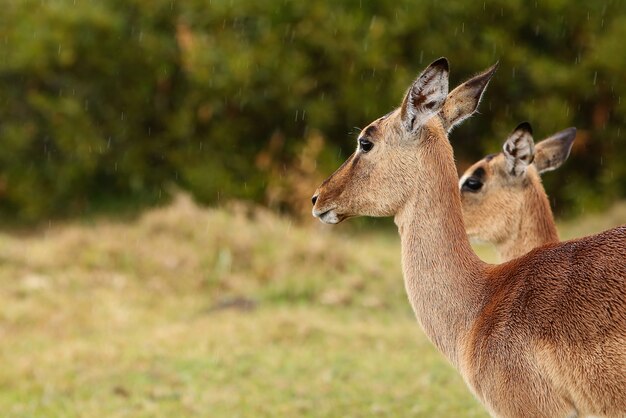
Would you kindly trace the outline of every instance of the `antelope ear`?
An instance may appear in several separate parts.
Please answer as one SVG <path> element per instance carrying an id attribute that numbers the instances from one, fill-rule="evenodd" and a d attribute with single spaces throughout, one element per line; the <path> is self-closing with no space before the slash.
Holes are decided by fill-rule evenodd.
<path id="1" fill-rule="evenodd" d="M 532 136 L 532 130 L 531 125 L 527 122 L 523 122 L 515 128 L 515 129 L 507 139 L 503 146 L 503 151 L 506 161 L 507 172 L 513 176 L 518 176 L 522 175 L 533 161 L 534 157 L 534 142 Z"/>
<path id="2" fill-rule="evenodd" d="M 431 117 L 439 111 L 444 103 L 448 92 L 448 81 L 449 65 L 446 58 L 440 58 L 429 65 L 415 81 L 409 89 L 405 97 L 401 107 L 401 116 L 402 122 L 406 130 L 413 133 Z"/>
<path id="3" fill-rule="evenodd" d="M 490 80 L 498 67 L 498 61 L 494 65 L 455 88 L 447 97 L 443 106 L 440 112 L 444 129 L 449 132 L 457 125 L 475 113 L 477 109 L 483 94 Z"/>
<path id="4" fill-rule="evenodd" d="M 539 173 L 554 170 L 564 163 L 568 157 L 576 136 L 576 127 L 570 127 L 553 135 L 537 144 L 535 150 L 535 158 L 534 163 Z"/>

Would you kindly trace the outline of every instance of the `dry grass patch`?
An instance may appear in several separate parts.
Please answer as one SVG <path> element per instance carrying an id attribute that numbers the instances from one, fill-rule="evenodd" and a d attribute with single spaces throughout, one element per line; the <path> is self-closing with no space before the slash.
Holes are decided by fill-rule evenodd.
<path id="1" fill-rule="evenodd" d="M 263 210 L 235 204 L 227 209 L 203 209 L 182 194 L 171 206 L 151 211 L 133 222 L 96 221 L 91 225 L 68 223 L 22 235 L 0 233 L 0 412 L 6 417 L 166 417 L 175 416 L 254 417 L 485 416 L 481 407 L 474 401 L 457 374 L 435 350 L 419 330 L 407 303 L 401 276 L 398 238 L 393 232 L 356 233 L 348 227 L 301 226 Z M 621 206 L 609 219 L 621 219 L 626 207 Z M 591 229 L 606 221 L 606 217 L 588 222 Z M 586 223 L 577 222 L 575 234 Z"/>

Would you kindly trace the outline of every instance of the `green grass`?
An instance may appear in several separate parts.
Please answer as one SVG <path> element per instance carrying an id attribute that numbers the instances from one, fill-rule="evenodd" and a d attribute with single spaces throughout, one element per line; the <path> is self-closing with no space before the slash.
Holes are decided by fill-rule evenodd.
<path id="1" fill-rule="evenodd" d="M 170 206 L 149 212 L 137 220 L 125 222 L 97 221 L 89 225 L 68 223 L 30 232 L 0 234 L 0 409 L 3 417 L 378 417 L 487 416 L 455 372 L 421 332 L 406 301 L 400 269 L 398 238 L 391 231 L 356 232 L 348 226 L 326 227 L 313 222 L 300 226 L 266 211 L 235 205 L 225 209 L 201 209 L 182 196 Z M 624 219 L 624 204 L 608 214 L 567 225 L 561 234 L 568 236 L 603 229 Z"/>

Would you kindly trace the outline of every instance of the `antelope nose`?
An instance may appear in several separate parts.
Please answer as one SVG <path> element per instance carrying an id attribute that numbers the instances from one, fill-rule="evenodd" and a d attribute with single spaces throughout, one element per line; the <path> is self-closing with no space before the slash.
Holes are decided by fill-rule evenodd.
<path id="1" fill-rule="evenodd" d="M 316 202 L 318 198 L 318 195 L 317 194 L 313 196 L 311 200 L 313 205 L 315 205 Z"/>

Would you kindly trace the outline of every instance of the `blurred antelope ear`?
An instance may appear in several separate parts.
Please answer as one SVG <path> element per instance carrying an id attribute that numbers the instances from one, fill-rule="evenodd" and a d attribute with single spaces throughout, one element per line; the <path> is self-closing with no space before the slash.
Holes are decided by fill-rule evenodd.
<path id="1" fill-rule="evenodd" d="M 440 112 L 444 129 L 449 132 L 457 125 L 472 115 L 477 109 L 483 94 L 488 84 L 498 67 L 498 61 L 494 65 L 455 88 L 447 97 L 443 106 Z"/>
<path id="2" fill-rule="evenodd" d="M 406 130 L 413 133 L 431 117 L 439 111 L 444 103 L 448 92 L 448 81 L 449 65 L 446 58 L 440 58 L 429 65 L 415 81 L 409 89 L 405 97 L 401 107 L 401 116 L 402 122 Z"/>
<path id="3" fill-rule="evenodd" d="M 568 157 L 576 136 L 576 127 L 570 127 L 553 135 L 537 144 L 535 150 L 535 158 L 534 163 L 539 173 L 554 170 L 564 163 Z"/>
<path id="4" fill-rule="evenodd" d="M 515 128 L 515 129 L 507 139 L 503 146 L 503 151 L 506 161 L 507 172 L 513 176 L 518 176 L 522 175 L 533 161 L 534 157 L 534 142 L 532 136 L 532 130 L 531 125 L 527 122 L 523 122 Z"/>

